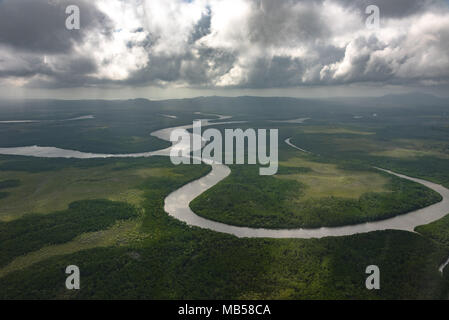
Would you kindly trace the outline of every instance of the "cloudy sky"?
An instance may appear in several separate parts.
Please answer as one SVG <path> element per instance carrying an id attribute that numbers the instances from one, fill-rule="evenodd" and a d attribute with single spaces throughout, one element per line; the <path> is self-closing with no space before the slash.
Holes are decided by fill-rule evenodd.
<path id="1" fill-rule="evenodd" d="M 214 94 L 225 95 L 249 94 L 258 95 L 320 96 L 361 94 L 376 95 L 389 92 L 428 91 L 444 95 L 449 93 L 449 4 L 446 0 L 191 0 L 0 0 L 0 94 L 4 97 L 31 96 L 105 98 L 135 97 L 164 98 Z M 66 8 L 69 4 L 80 7 L 81 24 L 79 30 L 66 30 Z M 368 5 L 377 5 L 380 10 L 380 28 L 366 26 Z"/>

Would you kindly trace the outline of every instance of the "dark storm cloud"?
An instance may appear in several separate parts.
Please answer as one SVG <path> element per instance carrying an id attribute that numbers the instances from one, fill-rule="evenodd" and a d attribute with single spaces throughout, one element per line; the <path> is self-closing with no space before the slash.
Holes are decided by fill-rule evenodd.
<path id="1" fill-rule="evenodd" d="M 70 52 L 74 42 L 81 42 L 88 31 L 98 28 L 98 32 L 109 32 L 110 21 L 90 2 L 81 0 L 65 1 L 21 0 L 3 0 L 0 4 L 0 44 L 11 46 L 19 50 L 42 53 L 65 53 Z M 82 28 L 79 30 L 74 30 L 70 31 L 65 28 L 65 21 L 67 17 L 65 10 L 68 5 L 77 5 L 82 12 L 81 19 Z"/>
<path id="2" fill-rule="evenodd" d="M 305 71 L 302 60 L 293 58 L 276 56 L 269 59 L 261 59 L 256 62 L 255 66 L 250 72 L 247 83 L 242 85 L 242 87 L 249 88 L 268 88 L 291 87 L 296 85 L 302 81 L 302 76 Z"/>
<path id="3" fill-rule="evenodd" d="M 202 15 L 201 19 L 198 22 L 195 26 L 193 31 L 191 35 L 190 42 L 193 43 L 210 33 L 211 21 L 211 12 L 210 8 L 207 8 L 207 13 Z"/>
<path id="4" fill-rule="evenodd" d="M 370 5 L 375 5 L 379 7 L 382 16 L 388 18 L 392 17 L 396 18 L 401 17 L 405 17 L 410 15 L 417 14 L 424 11 L 428 8 L 432 6 L 440 4 L 443 1 L 435 0 L 337 0 L 341 3 L 348 7 L 355 9 L 359 11 L 362 16 L 365 12 L 366 8 Z"/>
<path id="5" fill-rule="evenodd" d="M 145 68 L 134 72 L 127 80 L 121 82 L 122 84 L 138 86 L 139 85 L 145 85 L 149 83 L 158 85 L 163 83 L 181 81 L 188 83 L 193 86 L 213 86 L 211 79 L 212 74 L 221 75 L 226 74 L 232 67 L 235 61 L 235 56 L 228 52 L 222 50 L 218 50 L 207 48 L 199 48 L 195 56 L 190 53 L 180 56 L 167 56 L 150 55 L 149 65 Z"/>
<path id="6" fill-rule="evenodd" d="M 328 36 L 330 32 L 328 24 L 323 19 L 321 12 L 321 1 L 283 1 L 261 0 L 253 0 L 256 9 L 249 19 L 249 27 L 251 31 L 249 35 L 249 39 L 254 42 L 260 42 L 267 45 L 278 45 L 282 43 L 289 43 L 296 46 L 298 42 L 309 41 L 313 41 Z"/>

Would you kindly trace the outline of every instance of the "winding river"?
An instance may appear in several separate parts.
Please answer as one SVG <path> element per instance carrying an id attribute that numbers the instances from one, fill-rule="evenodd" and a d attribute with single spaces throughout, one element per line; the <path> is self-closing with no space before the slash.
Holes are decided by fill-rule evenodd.
<path id="1" fill-rule="evenodd" d="M 212 169 L 209 174 L 180 188 L 166 197 L 165 202 L 165 210 L 169 215 L 190 225 L 215 231 L 230 234 L 242 238 L 301 238 L 305 239 L 344 236 L 383 230 L 401 230 L 413 232 L 415 227 L 433 222 L 442 218 L 449 213 L 449 190 L 443 186 L 424 180 L 410 177 L 382 169 L 378 169 L 393 175 L 419 183 L 441 194 L 443 198 L 441 202 L 422 209 L 388 219 L 379 221 L 347 226 L 329 228 L 307 229 L 285 229 L 281 230 L 271 229 L 259 229 L 233 226 L 209 220 L 196 215 L 190 208 L 189 204 L 197 197 L 223 180 L 232 172 L 226 165 L 205 161 L 206 164 L 211 165 Z M 165 149 L 151 152 L 131 154 L 103 154 L 87 153 L 50 147 L 43 147 L 37 146 L 10 148 L 0 148 L 0 154 L 7 155 L 16 155 L 49 158 L 76 158 L 80 159 L 101 158 L 129 158 L 159 156 L 169 156 L 171 149 L 175 146 L 179 150 L 179 144 Z M 192 124 L 178 127 L 159 130 L 150 135 L 169 142 L 171 132 L 176 129 L 187 130 L 192 129 Z M 230 122 L 214 122 L 210 119 L 202 120 L 202 127 L 230 124 L 243 123 L 238 121 Z M 289 138 L 285 142 L 294 148 L 307 152 L 293 144 Z M 221 116 L 218 120 L 228 119 L 231 117 Z"/>

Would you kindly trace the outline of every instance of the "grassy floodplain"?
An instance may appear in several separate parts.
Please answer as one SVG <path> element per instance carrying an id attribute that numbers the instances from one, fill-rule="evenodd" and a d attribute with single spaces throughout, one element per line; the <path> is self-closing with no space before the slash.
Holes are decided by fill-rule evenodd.
<path id="1" fill-rule="evenodd" d="M 154 167 L 153 162 L 144 159 L 132 160 L 86 160 L 82 161 L 74 160 L 30 159 L 19 157 L 18 159 L 4 158 L 0 163 L 0 179 L 15 179 L 21 183 L 15 187 L 8 197 L 0 200 L 0 221 L 10 221 L 30 213 L 48 213 L 54 211 L 66 209 L 70 203 L 78 200 L 99 199 L 106 199 L 118 201 L 123 201 L 133 204 L 138 205 L 142 199 L 142 191 L 137 187 L 150 177 L 159 177 L 170 176 L 174 174 L 170 169 L 162 167 Z"/>

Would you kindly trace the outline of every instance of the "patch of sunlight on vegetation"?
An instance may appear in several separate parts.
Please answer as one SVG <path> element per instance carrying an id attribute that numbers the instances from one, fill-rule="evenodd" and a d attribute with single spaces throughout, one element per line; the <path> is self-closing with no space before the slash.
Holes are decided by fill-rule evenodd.
<path id="1" fill-rule="evenodd" d="M 335 164 L 318 163 L 300 158 L 293 158 L 285 162 L 279 164 L 289 167 L 307 167 L 313 170 L 302 174 L 281 175 L 275 176 L 280 179 L 289 179 L 298 181 L 306 186 L 305 193 L 299 200 L 305 200 L 313 198 L 337 197 L 346 198 L 357 199 L 365 193 L 372 192 L 378 193 L 383 192 L 391 192 L 388 188 L 389 179 L 379 174 L 371 172 L 367 172 L 349 171 L 338 169 Z"/>
<path id="2" fill-rule="evenodd" d="M 128 246 L 131 244 L 137 244 L 150 236 L 150 234 L 145 234 L 140 231 L 143 219 L 143 212 L 138 219 L 124 221 L 126 220 L 117 221 L 113 226 L 108 229 L 96 232 L 84 233 L 73 240 L 64 244 L 48 246 L 44 247 L 39 250 L 32 252 L 16 258 L 9 264 L 0 270 L 0 278 L 11 272 L 24 269 L 34 264 L 55 256 L 70 254 L 81 251 L 99 247 L 124 246 Z"/>
<path id="3" fill-rule="evenodd" d="M 445 159 L 449 159 L 449 154 L 445 154 L 440 152 L 434 151 L 429 151 L 419 150 L 400 148 L 396 148 L 388 150 L 379 152 L 374 152 L 370 155 L 402 159 L 414 158 L 430 156 L 428 157 L 435 157 Z"/>
<path id="4" fill-rule="evenodd" d="M 115 194 L 108 197 L 108 200 L 120 202 L 126 202 L 132 204 L 136 206 L 140 206 L 144 198 L 144 192 L 143 190 L 135 189 L 129 189 L 119 194 Z"/>
<path id="5" fill-rule="evenodd" d="M 309 127 L 303 127 L 302 126 L 301 131 L 308 134 L 344 134 L 363 135 L 375 135 L 375 132 L 369 132 L 352 129 L 341 127 L 331 127 L 311 126 Z"/>
<path id="6" fill-rule="evenodd" d="M 336 138 L 332 140 L 332 143 L 338 146 L 338 150 L 341 152 L 357 152 L 364 153 L 385 151 L 388 146 L 388 142 L 382 141 L 373 140 L 366 137 L 361 138 Z"/>
<path id="7" fill-rule="evenodd" d="M 69 168 L 62 170 L 37 173 L 18 172 L 0 171 L 0 180 L 16 179 L 21 181 L 21 185 L 11 190 L 10 195 L 6 198 L 0 200 L 0 221 L 10 221 L 18 218 L 28 213 L 47 213 L 66 209 L 70 203 L 80 200 L 107 199 L 127 202 L 138 205 L 143 194 L 136 188 L 148 178 L 153 177 L 164 177 L 174 175 L 168 168 L 152 168 L 148 169 L 134 168 L 123 170 L 112 170 L 110 165 L 85 169 L 77 168 Z"/>
<path id="8" fill-rule="evenodd" d="M 368 154 L 372 156 L 378 156 L 402 159 L 425 157 L 433 157 L 443 159 L 449 159 L 449 146 L 446 142 L 434 141 L 422 139 L 404 139 L 382 140 L 372 140 L 367 137 L 349 138 L 339 138 L 341 137 L 332 139 L 332 144 L 338 147 L 339 152 L 359 152 L 364 154 Z"/>
<path id="9" fill-rule="evenodd" d="M 141 168 L 143 169 L 139 169 L 135 170 L 135 173 L 139 176 L 143 178 L 156 177 L 172 177 L 176 175 L 171 168 L 159 168 L 155 169 L 151 168 L 150 169 L 146 168 Z"/>

